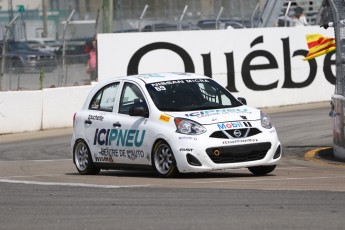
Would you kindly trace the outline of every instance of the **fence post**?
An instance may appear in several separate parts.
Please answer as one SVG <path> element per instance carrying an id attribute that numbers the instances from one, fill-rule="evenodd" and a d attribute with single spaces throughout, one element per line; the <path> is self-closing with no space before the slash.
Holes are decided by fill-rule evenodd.
<path id="1" fill-rule="evenodd" d="M 103 13 L 103 33 L 111 33 L 112 31 L 113 13 L 113 0 L 104 0 L 102 1 Z"/>
<path id="2" fill-rule="evenodd" d="M 62 56 L 62 61 L 60 75 L 61 75 L 60 79 L 59 86 L 63 86 L 62 85 L 65 80 L 65 86 L 67 82 L 65 78 L 66 78 L 64 70 L 65 70 L 65 55 L 66 41 L 65 37 L 67 28 L 75 12 L 75 10 L 73 10 L 66 21 L 64 26 L 63 33 L 63 39 Z"/>
<path id="3" fill-rule="evenodd" d="M 219 28 L 219 21 L 222 13 L 224 9 L 224 8 L 225 7 L 221 6 L 220 10 L 217 16 L 215 23 L 215 29 L 218 30 Z"/>
<path id="4" fill-rule="evenodd" d="M 147 10 L 149 6 L 149 5 L 146 4 L 143 10 L 139 20 L 139 27 L 138 25 L 139 29 L 139 32 L 141 32 L 141 23 Z"/>
<path id="5" fill-rule="evenodd" d="M 2 91 L 3 87 L 3 79 L 5 63 L 6 56 L 7 38 L 7 34 L 9 30 L 16 20 L 18 16 L 17 14 L 5 28 L 5 31 L 3 39 L 2 54 L 1 64 L 0 79 L 0 91 Z"/>
<path id="6" fill-rule="evenodd" d="M 182 28 L 182 21 L 185 15 L 188 8 L 188 5 L 185 5 L 183 12 L 181 15 L 180 19 L 179 20 L 179 29 L 181 32 Z"/>
<path id="7" fill-rule="evenodd" d="M 345 75 L 345 60 L 344 56 L 345 52 L 345 48 L 342 44 L 345 37 L 345 4 L 344 0 L 329 0 L 335 36 L 336 48 L 336 73 L 335 92 L 332 98 L 332 110 L 330 114 L 333 120 L 333 153 L 335 157 L 341 159 L 345 160 L 345 131 L 343 125 L 345 121 L 344 117 L 345 105 L 345 92 L 344 87 Z"/>

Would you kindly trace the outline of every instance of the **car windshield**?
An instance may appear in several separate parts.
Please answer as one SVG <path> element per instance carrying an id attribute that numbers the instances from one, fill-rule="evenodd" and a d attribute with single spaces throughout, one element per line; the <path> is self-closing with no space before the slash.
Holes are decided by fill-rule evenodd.
<path id="1" fill-rule="evenodd" d="M 146 87 L 157 108 L 162 111 L 190 111 L 210 109 L 217 109 L 235 107 L 242 105 L 234 96 L 213 80 L 209 79 L 184 79 L 182 80 L 166 81 L 147 84 Z"/>
<path id="2" fill-rule="evenodd" d="M 12 50 L 28 50 L 28 49 L 30 50 L 31 49 L 28 45 L 27 43 L 18 41 L 11 41 L 7 43 L 9 49 Z"/>

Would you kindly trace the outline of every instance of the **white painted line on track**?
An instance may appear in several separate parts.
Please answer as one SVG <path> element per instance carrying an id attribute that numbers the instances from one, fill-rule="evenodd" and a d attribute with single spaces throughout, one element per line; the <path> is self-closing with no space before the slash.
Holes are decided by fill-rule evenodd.
<path id="1" fill-rule="evenodd" d="M 16 162 L 47 162 L 62 161 L 74 161 L 71 159 L 48 159 L 46 160 L 16 160 L 0 161 L 0 163 Z"/>
<path id="2" fill-rule="evenodd" d="M 270 179 L 269 178 L 263 179 L 240 179 L 234 180 L 228 179 L 230 180 L 212 181 L 200 181 L 194 182 L 192 183 L 199 184 L 205 184 L 220 183 L 224 183 L 243 182 L 250 182 L 269 181 L 279 181 L 298 180 L 310 180 L 329 179 L 340 179 L 345 178 L 345 176 L 337 176 L 331 177 L 324 176 L 326 177 L 313 177 L 295 178 L 288 178 Z"/>
<path id="3" fill-rule="evenodd" d="M 61 186 L 80 187 L 99 188 L 129 188 L 142 187 L 146 187 L 150 186 L 149 184 L 145 185 L 102 185 L 94 184 L 76 183 L 72 183 L 52 182 L 44 182 L 32 181 L 20 180 L 0 179 L 0 182 L 7 183 L 22 184 L 35 185 L 54 186 Z"/>
<path id="4" fill-rule="evenodd" d="M 298 169 L 302 169 L 309 168 L 304 166 L 296 167 L 288 167 L 290 166 L 286 167 L 282 166 L 281 167 L 277 167 L 276 170 L 285 170 Z"/>
<path id="5" fill-rule="evenodd" d="M 22 175 L 16 175 L 10 176 L 0 177 L 0 179 L 4 179 L 15 178 L 24 178 L 39 177 L 47 177 L 59 175 L 60 174 L 42 174 L 40 175 L 26 175 L 28 176 Z"/>

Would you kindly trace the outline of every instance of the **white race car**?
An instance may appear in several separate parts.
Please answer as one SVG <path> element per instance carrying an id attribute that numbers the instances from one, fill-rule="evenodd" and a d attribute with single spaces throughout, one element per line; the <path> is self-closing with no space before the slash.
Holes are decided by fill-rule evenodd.
<path id="1" fill-rule="evenodd" d="M 244 98 L 236 98 L 223 87 L 209 77 L 188 73 L 157 73 L 115 78 L 98 83 L 91 91 L 82 108 L 74 117 L 74 130 L 71 142 L 73 159 L 79 174 L 98 174 L 101 169 L 111 169 L 133 167 L 152 167 L 161 177 L 172 177 L 179 173 L 200 172 L 215 170 L 242 168 L 248 168 L 254 175 L 264 175 L 273 171 L 282 155 L 282 148 L 275 129 L 272 125 L 268 116 L 259 110 L 247 106 Z"/>

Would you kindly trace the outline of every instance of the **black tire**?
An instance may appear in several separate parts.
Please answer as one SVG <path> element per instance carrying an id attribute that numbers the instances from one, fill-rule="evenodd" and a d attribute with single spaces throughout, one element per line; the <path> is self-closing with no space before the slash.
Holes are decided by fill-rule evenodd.
<path id="1" fill-rule="evenodd" d="M 160 176 L 165 178 L 169 178 L 177 176 L 179 173 L 178 169 L 176 165 L 176 161 L 171 148 L 170 147 L 165 141 L 159 140 L 155 145 L 153 149 L 152 158 L 152 165 L 156 173 Z"/>
<path id="2" fill-rule="evenodd" d="M 250 172 L 251 172 L 256 176 L 263 176 L 272 172 L 276 167 L 276 165 L 271 165 L 269 166 L 262 166 L 250 167 L 248 168 Z"/>
<path id="3" fill-rule="evenodd" d="M 76 142 L 76 143 L 73 150 L 73 159 L 75 164 L 78 171 L 81 175 L 95 175 L 99 173 L 100 169 L 96 167 L 95 166 L 92 160 L 91 153 L 87 144 L 83 141 L 80 140 Z"/>

